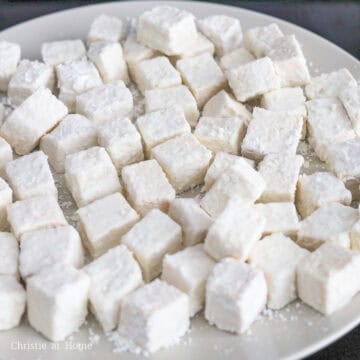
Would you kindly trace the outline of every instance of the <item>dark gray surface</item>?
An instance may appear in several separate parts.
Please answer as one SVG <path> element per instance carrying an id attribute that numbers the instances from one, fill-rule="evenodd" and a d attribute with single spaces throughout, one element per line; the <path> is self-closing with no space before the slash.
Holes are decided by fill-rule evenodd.
<path id="1" fill-rule="evenodd" d="M 360 59 L 360 0 L 356 1 L 243 1 L 229 0 L 227 1 L 216 1 L 220 3 L 229 4 L 258 11 L 287 20 L 310 30 L 322 36 L 338 45 Z M 13 25 L 38 16 L 65 9 L 98 2 L 100 1 L 8 1 L 0 0 L 0 30 Z M 325 349 L 310 357 L 309 360 L 355 360 L 360 359 L 360 326 L 338 341 Z"/>

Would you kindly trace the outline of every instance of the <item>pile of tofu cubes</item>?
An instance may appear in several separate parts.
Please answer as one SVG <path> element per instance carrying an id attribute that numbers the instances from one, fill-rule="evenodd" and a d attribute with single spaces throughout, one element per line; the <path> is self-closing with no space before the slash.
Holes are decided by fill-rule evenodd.
<path id="1" fill-rule="evenodd" d="M 243 34 L 239 19 L 223 15 L 216 15 L 197 20 L 191 13 L 168 6 L 160 6 L 145 12 L 129 24 L 113 16 L 99 15 L 91 25 L 86 40 L 67 40 L 44 43 L 41 50 L 42 61 L 22 59 L 19 44 L 0 41 L 0 88 L 6 98 L 6 105 L 0 105 L 0 227 L 0 330 L 18 327 L 26 307 L 29 325 L 52 341 L 62 341 L 84 324 L 89 308 L 106 333 L 114 330 L 146 352 L 153 352 L 175 342 L 188 331 L 191 317 L 203 310 L 208 322 L 223 330 L 240 334 L 247 330 L 265 308 L 281 309 L 298 298 L 323 314 L 331 314 L 349 302 L 360 289 L 360 229 L 359 210 L 349 205 L 360 197 L 360 88 L 348 70 L 342 69 L 311 78 L 301 46 L 294 35 L 284 34 L 276 24 L 248 29 Z M 62 174 L 77 207 L 77 228 L 69 224 L 60 206 L 53 173 Z M 301 170 L 304 160 L 296 151 L 300 141 L 307 141 L 329 170 L 305 175 Z M 142 114 L 133 116 L 140 100 L 146 105 Z M 188 190 L 200 189 L 200 196 L 190 197 Z M 141 92 L 141 100 L 134 99 L 134 91 Z"/>

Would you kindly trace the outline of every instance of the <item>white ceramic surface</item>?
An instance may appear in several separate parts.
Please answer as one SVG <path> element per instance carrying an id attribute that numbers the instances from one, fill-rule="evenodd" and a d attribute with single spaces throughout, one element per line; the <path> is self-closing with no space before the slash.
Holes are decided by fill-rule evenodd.
<path id="1" fill-rule="evenodd" d="M 296 359 L 309 355 L 337 339 L 360 323 L 360 294 L 352 302 L 339 312 L 327 318 L 299 303 L 295 303 L 278 313 L 269 314 L 258 321 L 251 327 L 251 331 L 241 336 L 237 336 L 219 331 L 215 328 L 208 326 L 201 316 L 197 316 L 193 322 L 191 331 L 175 346 L 152 355 L 151 359 L 193 360 L 204 359 L 208 360 L 217 359 Z M 91 317 L 89 323 L 65 342 L 53 344 L 45 340 L 28 326 L 25 320 L 20 327 L 10 331 L 0 333 L 0 360 L 13 360 L 42 359 L 46 360 L 71 359 L 83 360 L 98 359 L 104 360 L 111 359 L 138 359 L 142 356 L 126 353 L 114 353 L 112 345 L 103 334 Z M 45 41 L 70 38 L 84 38 L 90 23 L 94 17 L 102 13 L 115 15 L 121 18 L 137 16 L 144 11 L 160 4 L 159 2 L 130 2 L 110 3 L 78 8 L 38 18 L 13 27 L 0 33 L 0 38 L 21 43 L 23 58 L 39 58 L 41 44 Z M 294 33 L 300 41 L 309 63 L 312 74 L 334 70 L 346 66 L 358 80 L 360 76 L 360 64 L 356 59 L 338 47 L 310 32 L 284 21 L 258 13 L 228 6 L 194 2 L 171 2 L 173 6 L 189 10 L 199 17 L 215 14 L 225 14 L 238 17 L 244 29 L 277 21 L 285 33 Z M 73 212 L 73 206 L 69 205 L 69 195 L 61 185 L 62 191 L 61 197 L 67 214 Z M 101 335 L 99 340 L 95 334 Z M 61 179 L 56 180 L 61 183 Z"/>

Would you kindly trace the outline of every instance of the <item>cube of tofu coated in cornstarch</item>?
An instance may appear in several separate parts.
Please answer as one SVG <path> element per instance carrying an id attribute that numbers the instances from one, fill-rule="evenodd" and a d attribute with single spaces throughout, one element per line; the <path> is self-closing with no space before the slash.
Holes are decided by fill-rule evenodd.
<path id="1" fill-rule="evenodd" d="M 21 49 L 19 45 L 15 43 L 10 42 L 4 41 L 0 41 L 0 91 L 6 92 L 8 88 L 8 84 L 11 78 L 15 72 L 19 61 L 21 56 Z"/>
<path id="2" fill-rule="evenodd" d="M 43 229 L 26 233 L 21 237 L 20 248 L 19 266 L 21 276 L 24 280 L 31 276 L 40 272 L 43 268 L 60 263 L 66 264 L 75 268 L 79 268 L 83 266 L 84 262 L 84 253 L 80 237 L 77 231 L 71 226 L 61 226 L 48 229 Z"/>
<path id="3" fill-rule="evenodd" d="M 86 150 L 81 151 L 67 156 L 65 162 L 65 177 L 66 183 L 78 207 L 84 206 L 95 200 L 99 199 L 110 194 L 121 191 L 121 185 L 115 168 L 109 156 L 104 148 L 98 147 L 93 147 Z"/>
<path id="4" fill-rule="evenodd" d="M 79 217 L 79 228 L 81 236 L 85 246 L 93 257 L 101 255 L 111 248 L 120 243 L 121 236 L 129 230 L 140 218 L 136 211 L 131 207 L 123 196 L 119 193 L 114 193 L 97 200 L 86 206 L 79 209 L 77 213 Z"/>
<path id="5" fill-rule="evenodd" d="M 161 274 L 163 257 L 168 253 L 174 253 L 180 249 L 182 244 L 182 238 L 181 227 L 168 216 L 158 209 L 152 209 L 122 237 L 121 243 L 126 245 L 133 254 L 141 266 L 144 280 L 149 282 Z"/>
<path id="6" fill-rule="evenodd" d="M 55 81 L 54 71 L 52 67 L 38 61 L 21 60 L 8 85 L 8 97 L 11 104 L 15 106 L 19 105 L 27 98 L 39 89 L 48 88 L 52 91 L 54 89 Z"/>
<path id="7" fill-rule="evenodd" d="M 96 125 L 100 124 L 104 122 L 128 115 L 133 107 L 133 98 L 130 91 L 121 80 L 96 87 L 76 97 L 76 112 L 85 116 Z"/>
<path id="8" fill-rule="evenodd" d="M 360 269 L 360 254 L 356 253 L 333 244 L 326 243 L 307 256 L 298 264 L 297 271 L 297 279 L 298 293 L 300 298 L 303 302 L 326 315 L 332 314 L 347 304 L 360 289 L 359 273 Z"/>
<path id="9" fill-rule="evenodd" d="M 85 320 L 87 313 L 87 306 L 90 281 L 89 277 L 82 271 L 80 271 L 68 265 L 60 264 L 43 268 L 38 274 L 30 277 L 27 281 L 27 313 L 29 322 L 32 327 L 51 341 L 61 341 L 78 330 Z"/>
<path id="10" fill-rule="evenodd" d="M 123 167 L 121 174 L 127 197 L 130 203 L 139 214 L 144 215 L 150 210 L 154 208 L 158 208 L 167 213 L 170 204 L 175 198 L 175 190 L 170 184 L 165 174 L 156 160 L 147 160 L 134 164 Z"/>
<path id="11" fill-rule="evenodd" d="M 12 189 L 17 200 L 21 200 L 36 196 L 45 195 L 53 195 L 57 200 L 57 189 L 47 160 L 47 156 L 41 151 L 37 151 L 30 154 L 22 156 L 15 160 L 11 161 L 6 165 L 5 170 L 6 177 Z"/>
<path id="12" fill-rule="evenodd" d="M 10 230 L 9 229 L 9 224 L 7 218 L 7 206 L 12 203 L 13 194 L 12 190 L 8 184 L 1 177 L 0 179 L 0 231 Z"/>
<path id="13" fill-rule="evenodd" d="M 190 302 L 190 316 L 193 316 L 203 308 L 205 301 L 205 293 L 206 281 L 216 262 L 203 251 L 203 243 L 190 247 L 171 255 L 165 255 L 163 262 L 163 267 L 161 279 L 174 286 L 185 293 L 188 294 Z"/>
<path id="14" fill-rule="evenodd" d="M 4 169 L 7 163 L 13 160 L 13 152 L 11 147 L 8 142 L 4 139 L 0 137 L 0 175 L 3 176 L 4 176 Z"/>
<path id="15" fill-rule="evenodd" d="M 17 240 L 11 233 L 7 232 L 0 232 L 0 276 L 7 275 L 11 276 L 18 277 L 19 252 L 19 245 Z"/>
<path id="16" fill-rule="evenodd" d="M 225 54 L 225 55 L 221 57 L 220 61 L 220 65 L 221 67 L 224 71 L 238 66 L 243 65 L 251 61 L 255 60 L 255 57 L 246 49 L 242 47 L 234 50 Z"/>
<path id="17" fill-rule="evenodd" d="M 166 348 L 178 341 L 188 330 L 190 325 L 189 312 L 189 299 L 187 295 L 171 285 L 157 279 L 152 282 L 143 286 L 126 296 L 123 301 L 118 331 L 121 337 L 123 337 L 136 345 L 146 352 L 152 353 L 161 348 Z M 171 319 L 171 321 L 165 321 L 165 319 Z M 144 325 L 139 327 L 139 323 Z"/>
<path id="18" fill-rule="evenodd" d="M 177 192 L 182 192 L 201 184 L 203 181 L 209 165 L 212 156 L 211 151 L 207 150 L 192 134 L 186 134 L 181 136 L 178 136 L 163 143 L 158 145 L 152 149 L 152 156 L 156 159 L 167 175 L 169 181 L 173 186 Z"/>
<path id="19" fill-rule="evenodd" d="M 205 317 L 210 324 L 215 326 L 219 329 L 239 334 L 244 333 L 256 319 L 265 307 L 267 294 L 267 288 L 265 278 L 263 272 L 241 261 L 231 258 L 227 258 L 216 264 L 207 281 L 206 288 L 206 298 Z"/>
<path id="20" fill-rule="evenodd" d="M 352 123 L 354 130 L 359 137 L 360 135 L 360 86 L 349 86 L 340 92 L 339 97 L 342 103 L 345 108 Z"/>
<path id="21" fill-rule="evenodd" d="M 191 42 L 195 43 L 197 36 L 197 31 L 194 17 L 191 13 L 168 6 L 159 6 L 145 12 L 138 18 L 137 29 L 137 40 L 141 43 L 151 48 L 159 51 L 167 55 L 177 55 L 182 53 L 187 50 Z"/>
<path id="22" fill-rule="evenodd" d="M 39 89 L 27 99 L 9 115 L 0 130 L 0 135 L 10 144 L 17 154 L 24 155 L 30 152 L 39 144 L 40 138 L 53 128 L 67 115 L 68 111 L 65 105 L 54 96 L 49 89 Z"/>
<path id="23" fill-rule="evenodd" d="M 350 232 L 350 242 L 351 240 L 350 246 L 351 250 L 359 252 L 360 250 L 360 220 L 358 220 L 353 226 Z"/>
<path id="24" fill-rule="evenodd" d="M 89 300 L 91 305 L 91 310 L 101 325 L 105 332 L 113 330 L 117 325 L 119 320 L 122 300 L 127 295 L 143 284 L 141 271 L 140 267 L 129 250 L 124 245 L 119 245 L 110 250 L 100 257 L 88 264 L 83 270 L 90 278 Z"/>
<path id="25" fill-rule="evenodd" d="M 239 47 L 241 43 L 242 39 L 242 31 L 240 21 L 236 18 L 224 15 L 213 15 L 197 21 L 198 28 L 208 39 L 214 43 L 216 55 L 221 56 Z"/>
<path id="26" fill-rule="evenodd" d="M 281 233 L 277 233 L 266 237 L 255 244 L 250 254 L 249 263 L 264 272 L 265 278 L 267 283 L 268 293 L 267 306 L 272 309 L 280 309 L 292 302 L 297 298 L 296 283 L 296 270 L 298 263 L 308 255 L 309 251 L 300 247 L 291 239 L 285 236 Z"/>
<path id="27" fill-rule="evenodd" d="M 95 18 L 91 24 L 87 37 L 87 42 L 89 45 L 94 42 L 100 41 L 119 42 L 123 35 L 123 27 L 124 29 L 123 23 L 120 19 L 114 16 L 110 16 L 105 14 L 101 14 Z"/>

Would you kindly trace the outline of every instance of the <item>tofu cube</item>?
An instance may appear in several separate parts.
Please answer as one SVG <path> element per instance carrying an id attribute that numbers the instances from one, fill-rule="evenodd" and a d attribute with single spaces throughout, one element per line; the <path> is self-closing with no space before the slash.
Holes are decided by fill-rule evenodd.
<path id="1" fill-rule="evenodd" d="M 0 330 L 8 330 L 17 327 L 20 323 L 23 314 L 25 310 L 26 302 L 26 292 L 23 287 L 16 279 L 14 276 L 5 275 L 1 275 L 0 278 Z"/>
<path id="2" fill-rule="evenodd" d="M 343 182 L 331 173 L 327 172 L 318 172 L 310 175 L 301 175 L 298 180 L 296 196 L 296 207 L 303 218 L 307 217 L 316 210 L 326 204 L 335 202 L 345 205 L 351 205 L 352 197 L 351 191 L 347 190 Z"/>
<path id="3" fill-rule="evenodd" d="M 6 232 L 0 232 L 0 276 L 6 275 L 18 277 L 18 271 L 19 249 L 18 242 L 14 236 L 10 233 Z"/>
<path id="4" fill-rule="evenodd" d="M 301 260 L 308 256 L 309 251 L 298 246 L 294 241 L 280 233 L 277 233 L 266 237 L 257 243 L 252 250 L 249 259 L 249 263 L 264 272 L 268 291 L 267 306 L 272 309 L 278 310 L 286 306 L 297 298 L 296 283 L 296 270 L 297 266 Z"/>
<path id="5" fill-rule="evenodd" d="M 351 250 L 356 251 L 360 251 L 360 220 L 358 220 L 354 225 L 351 230 L 350 235 L 350 242 L 351 240 L 350 246 Z"/>
<path id="6" fill-rule="evenodd" d="M 208 277 L 216 263 L 213 259 L 206 254 L 203 249 L 203 244 L 198 244 L 187 248 L 174 254 L 165 256 L 163 262 L 163 267 L 161 279 L 174 286 L 185 293 L 188 294 L 190 303 L 190 316 L 193 316 L 201 310 L 205 303 L 205 292 L 206 282 Z"/>
<path id="7" fill-rule="evenodd" d="M 55 129 L 41 138 L 40 144 L 40 148 L 48 157 L 48 161 L 57 173 L 63 173 L 65 170 L 65 162 L 66 156 L 97 145 L 97 130 L 94 124 L 82 115 L 76 114 L 70 114 L 65 117 Z"/>
<path id="8" fill-rule="evenodd" d="M 169 209 L 168 214 L 172 219 L 182 227 L 183 237 L 183 242 L 184 246 L 192 246 L 197 244 L 203 241 L 206 235 L 208 230 L 212 223 L 212 220 L 206 212 L 202 210 L 198 203 L 194 199 L 188 198 L 176 198 L 170 205 Z"/>
<path id="9" fill-rule="evenodd" d="M 296 186 L 301 168 L 304 162 L 304 158 L 300 155 L 280 154 L 267 154 L 258 165 L 258 171 L 264 180 L 266 185 L 264 190 L 259 200 L 261 202 L 294 202 L 295 196 Z"/>
<path id="10" fill-rule="evenodd" d="M 160 56 L 154 58 L 142 60 L 134 65 L 134 80 L 141 92 L 143 93 L 147 90 L 150 90 L 156 88 L 168 88 L 174 86 L 181 85 L 181 77 L 179 73 L 173 66 L 170 62 L 168 58 L 164 56 Z"/>
<path id="11" fill-rule="evenodd" d="M 83 272 L 79 271 L 68 265 L 60 264 L 44 268 L 40 273 L 30 277 L 27 281 L 27 302 L 28 306 L 27 313 L 30 325 L 48 339 L 52 341 L 61 341 L 78 330 L 85 320 L 87 313 L 87 305 L 90 281 L 88 276 Z"/>
<path id="12" fill-rule="evenodd" d="M 355 132 L 356 132 L 357 136 L 360 136 L 360 86 L 353 86 L 346 88 L 340 92 L 339 97 L 343 105 L 344 106 L 351 121 Z"/>
<path id="13" fill-rule="evenodd" d="M 21 56 L 21 49 L 19 45 L 15 43 L 10 42 L 4 41 L 0 41 L 0 91 L 6 92 L 8 88 L 8 84 L 11 78 L 15 72 L 19 61 Z"/>
<path id="14" fill-rule="evenodd" d="M 205 103 L 215 94 L 226 86 L 226 79 L 221 69 L 210 53 L 205 53 L 200 55 L 192 57 L 181 59 L 177 61 L 176 66 L 184 82 L 189 88 L 193 94 L 198 104 L 199 108 L 202 108 Z"/>
<path id="15" fill-rule="evenodd" d="M 157 209 L 152 209 L 122 237 L 121 243 L 126 245 L 133 254 L 139 263 L 142 269 L 143 277 L 146 282 L 150 281 L 160 275 L 162 268 L 162 262 L 166 253 L 173 253 L 180 250 L 182 241 L 181 227 L 167 215 Z"/>
<path id="16" fill-rule="evenodd" d="M 135 126 L 130 120 L 129 118 L 119 118 L 111 121 L 107 121 L 98 128 L 98 141 L 99 145 L 105 148 L 109 155 L 119 174 L 124 166 L 144 160 L 143 147 L 141 137 Z"/>
<path id="17" fill-rule="evenodd" d="M 154 89 L 145 91 L 144 95 L 145 99 L 145 104 L 146 112 L 151 112 L 162 109 L 175 106 L 179 107 L 183 110 L 185 117 L 190 125 L 193 127 L 195 127 L 199 117 L 199 112 L 196 101 L 189 89 L 183 85 L 181 85 L 163 89 Z"/>
<path id="18" fill-rule="evenodd" d="M 194 134 L 199 141 L 210 150 L 215 153 L 222 151 L 237 155 L 240 151 L 240 145 L 246 131 L 246 122 L 239 117 L 207 117 L 205 116 L 200 118 L 199 122 L 196 127 Z"/>
<path id="19" fill-rule="evenodd" d="M 227 258 L 216 264 L 207 281 L 206 288 L 206 298 L 205 317 L 211 325 L 215 325 L 219 329 L 239 334 L 244 333 L 256 319 L 265 307 L 267 295 L 267 290 L 266 281 L 263 272 L 247 264 L 231 258 Z"/>
<path id="20" fill-rule="evenodd" d="M 136 212 L 128 203 L 120 193 L 115 193 L 95 201 L 88 205 L 79 209 L 77 213 L 79 217 L 79 228 L 84 244 L 92 256 L 96 257 L 102 254 L 119 243 L 122 235 L 126 233 L 140 218 Z"/>
<path id="21" fill-rule="evenodd" d="M 297 282 L 299 297 L 303 302 L 324 314 L 329 315 L 346 305 L 359 290 L 360 286 L 358 274 L 360 270 L 360 254 L 356 253 L 333 244 L 326 243 L 307 256 L 298 264 L 297 273 Z"/>
<path id="22" fill-rule="evenodd" d="M 114 16 L 110 16 L 105 14 L 101 14 L 95 18 L 91 24 L 87 37 L 87 43 L 90 44 L 94 42 L 101 41 L 118 42 L 121 40 L 123 33 L 123 22 L 118 18 Z"/>
<path id="23" fill-rule="evenodd" d="M 93 147 L 67 156 L 65 162 L 65 179 L 68 187 L 78 207 L 82 207 L 93 201 L 101 198 L 105 196 L 116 192 L 121 191 L 121 187 L 117 172 L 109 156 L 104 148 L 98 147 Z"/>
<path id="24" fill-rule="evenodd" d="M 213 15 L 197 21 L 198 28 L 208 39 L 214 43 L 215 47 L 216 55 L 221 56 L 239 47 L 242 41 L 242 31 L 240 21 L 236 18 L 224 15 Z"/>
<path id="25" fill-rule="evenodd" d="M 3 175 L 4 175 L 4 169 L 7 163 L 8 163 L 13 160 L 13 154 L 11 146 L 8 144 L 6 140 L 0 137 L 0 174 Z"/>
<path id="26" fill-rule="evenodd" d="M 303 125 L 303 121 L 302 117 L 296 114 L 277 112 L 275 112 L 256 107 L 253 111 L 253 118 L 249 124 L 247 131 L 242 144 L 241 151 L 242 155 L 255 160 L 262 160 L 265 155 L 277 153 L 286 154 L 296 154 L 297 149 L 301 136 Z"/>
<path id="27" fill-rule="evenodd" d="M 350 248 L 350 232 L 353 226 L 357 221 L 359 217 L 358 211 L 354 208 L 337 203 L 328 203 L 316 210 L 310 215 L 300 222 L 300 225 L 298 233 L 297 242 L 299 245 L 312 251 L 315 250 L 324 243 L 329 243 L 344 247 L 345 248 Z"/>
<path id="28" fill-rule="evenodd" d="M 125 297 L 123 300 L 120 320 L 118 329 L 120 336 L 126 338 L 139 347 L 144 351 L 152 353 L 159 349 L 168 347 L 181 338 L 188 330 L 190 325 L 189 312 L 189 300 L 188 296 L 176 288 L 158 279 L 141 287 Z M 163 321 L 168 318 L 171 321 Z"/>
<path id="29" fill-rule="evenodd" d="M 141 270 L 130 251 L 124 245 L 119 245 L 110 250 L 100 257 L 87 265 L 83 270 L 90 278 L 90 289 L 89 294 L 90 308 L 101 325 L 105 332 L 113 330 L 117 326 L 119 321 L 122 301 L 126 295 L 133 291 L 143 284 Z"/>
<path id="30" fill-rule="evenodd" d="M 194 43 L 197 36 L 197 30 L 193 15 L 186 11 L 169 6 L 157 6 L 148 11 L 145 12 L 139 17 L 137 25 L 137 40 L 141 43 L 151 48 L 159 51 L 167 55 L 175 55 L 183 53 L 189 47 L 189 43 Z"/>
<path id="31" fill-rule="evenodd" d="M 47 42 L 43 43 L 41 47 L 41 51 L 42 59 L 44 63 L 51 66 L 55 66 L 64 63 L 79 60 L 86 57 L 86 49 L 82 40 L 78 39 L 73 40 L 63 40 L 59 41 Z"/>
<path id="32" fill-rule="evenodd" d="M 212 156 L 211 152 L 198 142 L 198 140 L 191 134 L 186 134 L 169 140 L 157 146 L 152 149 L 152 156 L 156 159 L 167 175 L 170 182 L 178 193 L 194 187 L 202 183 L 206 173 Z"/>
<path id="33" fill-rule="evenodd" d="M 13 194 L 12 190 L 6 182 L 1 178 L 0 179 L 0 231 L 8 230 L 9 228 L 9 224 L 7 218 L 7 206 L 12 203 Z"/>
<path id="34" fill-rule="evenodd" d="M 57 200 L 57 189 L 47 160 L 47 156 L 41 151 L 37 151 L 26 155 L 25 155 L 15 160 L 10 161 L 5 168 L 6 178 L 7 178 L 17 200 L 22 200 L 36 196 L 45 195 L 53 195 Z"/>
<path id="35" fill-rule="evenodd" d="M 165 212 L 167 212 L 169 205 L 175 198 L 175 191 L 169 182 L 165 174 L 156 160 L 149 160 L 126 166 L 122 170 L 121 174 L 123 183 L 126 191 L 127 197 L 130 203 L 141 216 L 145 215 L 150 210 L 154 208 L 158 208 Z"/>
<path id="36" fill-rule="evenodd" d="M 238 66 L 243 65 L 251 61 L 255 60 L 255 57 L 246 49 L 242 47 L 240 47 L 225 54 L 225 55 L 221 57 L 220 61 L 220 65 L 221 67 L 224 71 L 232 68 L 236 68 Z"/>
<path id="37" fill-rule="evenodd" d="M 0 135 L 10 144 L 17 154 L 22 155 L 28 154 L 39 144 L 40 138 L 56 126 L 61 119 L 67 115 L 68 111 L 65 105 L 54 96 L 49 89 L 39 89 L 27 99 L 9 115 L 0 130 Z"/>
<path id="38" fill-rule="evenodd" d="M 233 91 L 237 100 L 243 102 L 244 102 L 273 90 L 280 88 L 280 79 L 276 73 L 274 64 L 269 57 L 263 57 L 265 58 L 258 59 L 225 71 L 230 87 Z"/>

